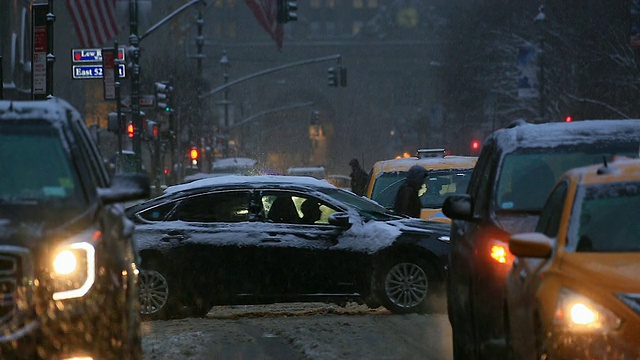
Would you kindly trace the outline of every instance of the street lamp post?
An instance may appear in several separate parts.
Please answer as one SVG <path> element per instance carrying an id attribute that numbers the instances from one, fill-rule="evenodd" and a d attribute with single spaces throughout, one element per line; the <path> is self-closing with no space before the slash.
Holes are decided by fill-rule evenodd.
<path id="1" fill-rule="evenodd" d="M 228 87 L 224 91 L 224 100 L 223 104 L 224 108 L 224 147 L 223 154 L 226 158 L 228 156 L 229 148 L 229 126 L 228 91 Z M 228 70 L 230 66 L 229 61 L 226 50 L 223 50 L 223 54 L 220 60 L 220 64 L 223 69 L 223 80 L 224 84 L 228 84 L 229 76 Z"/>

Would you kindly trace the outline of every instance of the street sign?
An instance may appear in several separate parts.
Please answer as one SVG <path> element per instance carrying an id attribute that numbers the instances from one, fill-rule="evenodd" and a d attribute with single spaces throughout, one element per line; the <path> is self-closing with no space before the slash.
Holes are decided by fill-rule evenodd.
<path id="1" fill-rule="evenodd" d="M 153 108 L 155 104 L 155 97 L 154 95 L 144 94 L 146 95 L 141 95 L 138 100 L 138 101 L 140 108 Z M 122 106 L 130 107 L 131 105 L 131 100 L 130 96 L 124 96 L 121 101 Z"/>
<path id="2" fill-rule="evenodd" d="M 92 64 L 90 65 L 72 65 L 72 71 L 73 79 L 100 79 L 104 77 L 103 70 L 103 66 L 96 64 Z M 119 73 L 119 77 L 122 78 L 126 77 L 125 70 L 125 64 L 118 64 Z"/>
<path id="3" fill-rule="evenodd" d="M 88 49 L 72 49 L 72 61 L 75 63 L 99 63 L 103 61 L 102 52 L 102 48 L 92 48 Z M 122 47 L 118 47 L 118 56 L 117 60 L 125 60 L 125 49 Z"/>

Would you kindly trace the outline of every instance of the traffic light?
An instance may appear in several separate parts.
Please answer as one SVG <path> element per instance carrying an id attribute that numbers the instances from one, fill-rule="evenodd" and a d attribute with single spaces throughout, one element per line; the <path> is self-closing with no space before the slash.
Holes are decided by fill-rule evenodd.
<path id="1" fill-rule="evenodd" d="M 564 120 L 566 122 L 571 122 L 573 121 L 573 117 L 571 115 L 567 115 Z"/>
<path id="2" fill-rule="evenodd" d="M 471 145 L 471 149 L 474 153 L 479 151 L 480 147 L 480 141 L 476 140 L 472 140 Z"/>
<path id="3" fill-rule="evenodd" d="M 172 93 L 174 89 L 169 81 L 164 81 L 158 82 L 154 83 L 155 89 L 156 105 L 158 109 L 162 110 L 168 113 L 172 111 L 173 108 L 172 103 Z"/>
<path id="4" fill-rule="evenodd" d="M 197 147 L 192 147 L 190 150 L 189 154 L 191 161 L 192 165 L 198 165 L 199 156 L 200 156 L 199 152 Z"/>
<path id="5" fill-rule="evenodd" d="M 328 73 L 328 85 L 332 87 L 338 87 L 336 86 L 346 87 L 347 83 L 347 68 L 340 66 L 336 67 L 330 67 L 327 69 Z"/>
<path id="6" fill-rule="evenodd" d="M 146 132 L 146 138 L 149 140 L 153 140 L 158 139 L 159 131 L 159 127 L 158 123 L 154 121 L 148 120 L 146 123 L 145 134 Z"/>
<path id="7" fill-rule="evenodd" d="M 134 136 L 134 126 L 131 122 L 129 123 L 128 123 L 126 128 L 127 134 L 127 135 L 129 138 L 133 138 Z"/>
<path id="8" fill-rule="evenodd" d="M 329 67 L 327 71 L 328 71 L 328 85 L 332 87 L 337 87 L 338 85 L 338 69 L 334 67 Z"/>
<path id="9" fill-rule="evenodd" d="M 297 12 L 298 6 L 297 1 L 278 0 L 277 7 L 277 23 L 286 23 L 290 21 L 297 21 L 298 17 Z"/>

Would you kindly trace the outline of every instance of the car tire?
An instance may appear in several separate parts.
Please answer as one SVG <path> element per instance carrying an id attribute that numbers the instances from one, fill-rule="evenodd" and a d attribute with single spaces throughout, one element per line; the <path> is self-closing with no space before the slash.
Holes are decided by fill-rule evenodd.
<path id="1" fill-rule="evenodd" d="M 383 306 L 393 313 L 401 314 L 412 313 L 425 313 L 432 310 L 430 302 L 433 290 L 438 289 L 435 273 L 432 266 L 423 260 L 415 259 L 402 259 L 386 263 L 381 269 L 376 278 L 378 295 L 382 302 Z"/>
<path id="2" fill-rule="evenodd" d="M 189 292 L 177 286 L 177 282 L 164 270 L 156 262 L 152 262 L 145 268 L 141 269 L 139 277 L 140 307 L 140 311 L 143 320 L 158 320 L 177 319 L 191 317 L 205 317 L 212 308 L 208 303 L 201 299 L 190 296 Z"/>

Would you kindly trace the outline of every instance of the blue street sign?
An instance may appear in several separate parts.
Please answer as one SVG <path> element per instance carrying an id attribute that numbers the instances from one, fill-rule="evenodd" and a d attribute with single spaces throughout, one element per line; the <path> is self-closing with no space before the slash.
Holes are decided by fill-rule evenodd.
<path id="1" fill-rule="evenodd" d="M 72 49 L 72 61 L 75 63 L 94 62 L 102 62 L 102 48 L 89 48 L 87 49 Z M 119 47 L 118 52 L 118 60 L 124 60 L 125 52 L 124 47 Z"/>
<path id="2" fill-rule="evenodd" d="M 73 79 L 99 79 L 103 78 L 103 69 L 102 65 L 92 65 L 72 65 L 73 75 Z M 119 72 L 119 77 L 124 79 L 125 75 L 125 64 L 118 64 Z"/>

